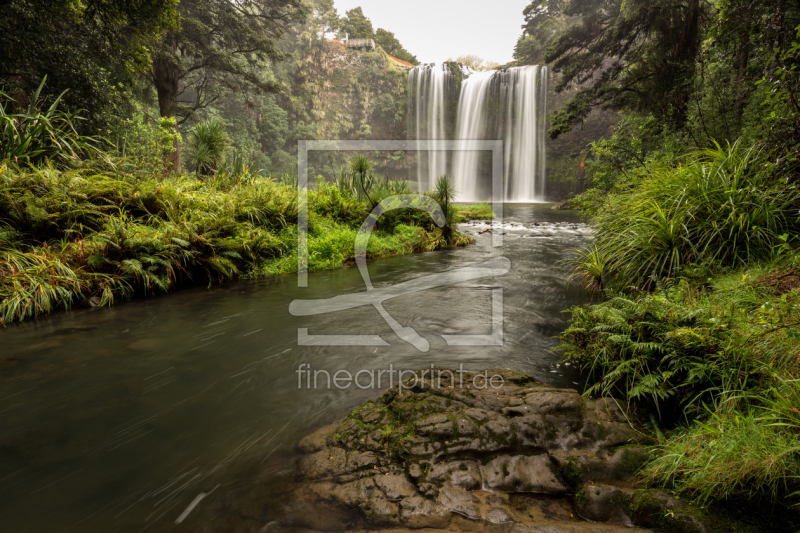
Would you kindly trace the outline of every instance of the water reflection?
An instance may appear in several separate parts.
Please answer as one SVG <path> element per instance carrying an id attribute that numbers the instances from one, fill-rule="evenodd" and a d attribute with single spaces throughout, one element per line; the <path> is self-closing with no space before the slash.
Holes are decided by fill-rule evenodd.
<path id="1" fill-rule="evenodd" d="M 344 414 L 379 391 L 355 388 L 298 388 L 296 371 L 300 364 L 330 372 L 394 368 L 417 369 L 435 365 L 478 369 L 500 367 L 523 371 L 549 383 L 570 387 L 578 379 L 550 353 L 556 342 L 551 338 L 565 327 L 564 309 L 578 302 L 577 290 L 567 287 L 564 268 L 558 265 L 568 251 L 581 246 L 589 232 L 574 213 L 552 211 L 541 205 L 506 205 L 505 248 L 493 250 L 487 224 L 467 224 L 464 229 L 478 237 L 474 247 L 379 260 L 368 267 L 376 290 L 427 275 L 477 264 L 501 255 L 511 259 L 511 271 L 504 276 L 471 280 L 387 300 L 383 306 L 402 326 L 411 327 L 430 342 L 430 351 L 424 354 L 400 339 L 372 306 L 312 316 L 294 317 L 287 310 L 294 299 L 326 298 L 365 290 L 357 268 L 311 274 L 308 289 L 298 289 L 294 275 L 181 292 L 103 309 L 74 311 L 0 330 L 0 521 L 3 531 L 129 531 L 179 529 L 196 531 L 200 524 L 229 512 L 259 528 L 274 519 L 283 485 L 292 473 L 287 454 L 303 434 Z M 504 346 L 448 346 L 441 335 L 490 334 L 492 288 L 504 288 Z M 298 327 L 318 335 L 380 335 L 389 346 L 297 346 Z"/>

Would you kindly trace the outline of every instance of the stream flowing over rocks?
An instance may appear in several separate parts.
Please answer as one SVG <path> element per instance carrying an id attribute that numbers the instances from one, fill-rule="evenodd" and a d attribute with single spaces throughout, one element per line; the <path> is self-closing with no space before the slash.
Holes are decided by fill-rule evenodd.
<path id="1" fill-rule="evenodd" d="M 353 411 L 344 421 L 323 428 L 301 441 L 297 484 L 292 514 L 305 529 L 324 531 L 482 531 L 504 533 L 604 533 L 658 531 L 709 531 L 680 502 L 659 491 L 637 489 L 632 479 L 634 471 L 647 459 L 647 437 L 612 399 L 583 399 L 576 390 L 551 388 L 517 372 L 490 369 L 482 375 L 435 370 L 424 381 L 406 382 L 409 388 L 394 388 Z"/>

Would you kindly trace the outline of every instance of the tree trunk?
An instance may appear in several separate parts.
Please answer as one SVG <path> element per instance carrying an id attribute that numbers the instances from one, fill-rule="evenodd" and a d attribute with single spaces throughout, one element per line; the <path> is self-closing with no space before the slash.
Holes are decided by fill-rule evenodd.
<path id="1" fill-rule="evenodd" d="M 154 83 L 157 93 L 161 118 L 167 117 L 168 118 L 175 117 L 177 112 L 177 98 L 180 74 L 178 65 L 174 55 L 161 51 L 155 55 L 153 62 L 153 75 Z M 174 144 L 175 149 L 168 162 L 170 162 L 174 171 L 180 174 L 181 170 L 180 143 L 177 139 Z"/>

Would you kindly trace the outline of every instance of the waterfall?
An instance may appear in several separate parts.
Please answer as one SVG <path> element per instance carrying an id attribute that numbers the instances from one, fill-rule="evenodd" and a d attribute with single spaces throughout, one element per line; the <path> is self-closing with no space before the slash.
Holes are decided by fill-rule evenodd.
<path id="1" fill-rule="evenodd" d="M 544 199 L 546 170 L 545 139 L 547 68 L 538 66 L 512 68 L 502 74 L 506 104 L 505 166 L 505 201 L 532 201 Z"/>
<path id="2" fill-rule="evenodd" d="M 415 134 L 417 139 L 504 140 L 504 200 L 511 202 L 528 202 L 543 201 L 545 194 L 546 164 L 545 134 L 548 69 L 543 66 L 530 66 L 475 73 L 468 69 L 461 71 L 461 78 L 456 81 L 448 63 L 440 67 L 434 66 L 417 67 L 409 74 L 409 99 L 410 133 Z M 444 152 L 433 151 L 418 156 L 417 177 L 421 191 L 429 189 L 436 177 L 449 172 L 456 184 L 461 201 L 487 200 L 491 185 L 491 166 L 484 152 L 468 151 L 454 151 L 450 162 Z M 456 113 L 450 109 L 449 101 L 455 102 Z"/>
<path id="3" fill-rule="evenodd" d="M 472 75 L 462 83 L 459 99 L 456 127 L 456 140 L 486 140 L 486 129 L 487 117 L 484 111 L 492 80 L 495 72 L 480 72 Z M 459 194 L 459 198 L 468 201 L 478 200 L 479 152 L 473 151 L 455 151 L 452 175 Z"/>
<path id="4" fill-rule="evenodd" d="M 446 115 L 445 97 L 447 91 L 452 91 L 453 75 L 447 64 L 440 65 L 427 65 L 410 70 L 408 85 L 409 107 L 409 134 L 414 133 L 417 140 L 444 140 Z M 429 190 L 439 176 L 447 173 L 447 152 L 435 150 L 418 154 L 417 181 L 420 191 Z"/>

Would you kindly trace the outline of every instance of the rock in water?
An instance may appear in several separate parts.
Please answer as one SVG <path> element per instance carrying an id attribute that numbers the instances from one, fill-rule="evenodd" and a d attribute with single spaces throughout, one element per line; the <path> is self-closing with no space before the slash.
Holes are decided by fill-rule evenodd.
<path id="1" fill-rule="evenodd" d="M 523 533 L 585 533 L 644 532 L 635 524 L 662 527 L 653 521 L 651 508 L 641 522 L 640 500 L 669 512 L 671 519 L 683 517 L 681 507 L 661 492 L 636 490 L 630 479 L 647 457 L 646 436 L 612 399 L 583 399 L 576 390 L 551 388 L 517 372 L 488 370 L 484 375 L 502 376 L 487 383 L 479 375 L 435 370 L 431 374 L 438 379 L 421 381 L 408 388 L 395 388 L 352 412 L 344 421 L 324 428 L 300 442 L 298 486 L 293 513 L 304 527 L 327 531 L 373 531 L 378 528 L 402 531 L 422 529 Z M 686 518 L 681 531 L 705 531 L 699 520 Z"/>

